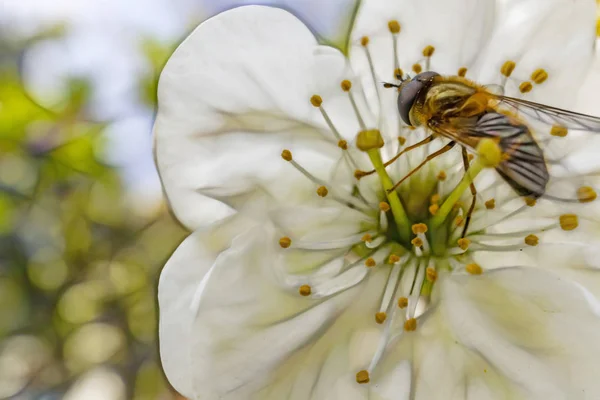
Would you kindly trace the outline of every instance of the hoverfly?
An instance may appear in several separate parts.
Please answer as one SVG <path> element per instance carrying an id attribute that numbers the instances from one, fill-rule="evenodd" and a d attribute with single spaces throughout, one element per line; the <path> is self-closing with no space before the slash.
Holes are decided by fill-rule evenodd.
<path id="1" fill-rule="evenodd" d="M 552 126 L 566 134 L 567 130 L 581 130 L 600 133 L 600 118 L 564 110 L 528 101 L 492 93 L 488 88 L 457 76 L 443 76 L 431 70 L 403 80 L 399 85 L 384 83 L 385 87 L 396 87 L 398 91 L 397 105 L 401 119 L 411 127 L 425 127 L 431 134 L 423 140 L 405 149 L 385 164 L 388 165 L 404 153 L 433 141 L 437 137 L 441 136 L 451 140 L 444 147 L 428 156 L 423 162 L 395 185 L 394 189 L 417 170 L 430 160 L 450 150 L 457 144 L 461 146 L 465 171 L 469 169 L 468 149 L 475 150 L 482 139 L 491 138 L 498 142 L 503 154 L 503 160 L 495 169 L 501 176 L 520 196 L 536 199 L 544 195 L 550 176 L 544 151 L 521 115 L 529 117 Z M 474 209 L 476 198 L 476 187 L 471 183 L 472 203 L 469 209 L 463 231 L 463 237 L 468 229 L 470 217 Z"/>

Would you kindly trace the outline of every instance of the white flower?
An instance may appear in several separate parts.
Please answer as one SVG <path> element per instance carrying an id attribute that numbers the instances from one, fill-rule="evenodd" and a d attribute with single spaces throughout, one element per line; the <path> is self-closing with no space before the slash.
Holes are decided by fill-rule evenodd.
<path id="1" fill-rule="evenodd" d="M 251 6 L 228 11 L 202 24 L 178 49 L 165 68 L 159 86 L 159 111 L 155 125 L 157 162 L 169 200 L 178 219 L 196 231 L 177 249 L 163 271 L 159 288 L 161 356 L 168 379 L 180 392 L 193 399 L 592 399 L 600 398 L 600 325 L 596 269 L 598 210 L 595 198 L 596 174 L 582 174 L 574 149 L 599 143 L 583 135 L 546 139 L 547 156 L 557 160 L 547 191 L 550 197 L 533 202 L 520 197 L 491 169 L 482 170 L 474 181 L 479 194 L 465 239 L 462 235 L 471 198 L 460 149 L 431 161 L 388 196 L 384 191 L 446 142 L 440 139 L 404 155 L 386 169 L 380 164 L 404 147 L 423 139 L 426 132 L 408 129 L 399 120 L 395 91 L 382 88 L 381 81 L 393 81 L 395 69 L 411 70 L 414 64 L 447 75 L 467 66 L 467 77 L 486 83 L 501 83 L 510 95 L 537 69 L 543 69 L 549 79 L 535 86 L 527 98 L 566 107 L 592 97 L 583 77 L 593 60 L 594 1 L 532 0 L 496 7 L 495 3 L 471 0 L 391 1 L 364 0 L 350 37 L 349 56 L 317 42 L 312 33 L 290 13 L 274 8 Z M 508 59 L 517 62 L 510 79 L 503 78 L 499 70 Z M 483 149 L 470 166 L 473 177 L 488 153 Z M 356 179 L 355 170 L 368 171 L 375 166 L 378 172 Z M 585 202 L 554 202 L 551 197 L 578 198 Z M 386 144 L 380 149 L 372 143 L 381 139 Z"/>

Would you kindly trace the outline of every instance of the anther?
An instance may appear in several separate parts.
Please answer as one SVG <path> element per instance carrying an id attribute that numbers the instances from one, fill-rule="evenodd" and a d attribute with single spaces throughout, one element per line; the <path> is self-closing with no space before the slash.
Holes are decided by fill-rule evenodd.
<path id="1" fill-rule="evenodd" d="M 477 149 L 481 164 L 487 167 L 493 168 L 498 166 L 502 159 L 502 153 L 500 147 L 497 142 L 492 139 L 485 138 L 480 141 L 477 147 Z"/>
<path id="2" fill-rule="evenodd" d="M 392 20 L 388 22 L 388 27 L 389 31 L 393 34 L 397 34 L 401 31 L 401 27 L 398 21 L 396 20 Z"/>
<path id="3" fill-rule="evenodd" d="M 399 256 L 395 254 L 391 254 L 388 259 L 388 264 L 395 264 L 395 263 L 400 261 L 400 257 Z"/>
<path id="4" fill-rule="evenodd" d="M 465 271 L 472 275 L 481 275 L 483 272 L 482 268 L 477 264 L 476 263 L 472 263 L 467 265 L 466 264 Z"/>
<path id="5" fill-rule="evenodd" d="M 361 39 L 361 44 L 364 48 L 365 47 L 369 44 L 369 37 L 367 36 L 363 36 Z"/>
<path id="6" fill-rule="evenodd" d="M 401 136 L 399 136 L 398 139 L 400 146 L 403 146 L 406 142 L 407 139 L 405 137 Z"/>
<path id="7" fill-rule="evenodd" d="M 421 65 L 417 63 L 418 64 L 413 64 L 412 69 L 416 74 L 418 74 L 422 72 L 422 67 Z"/>
<path id="8" fill-rule="evenodd" d="M 394 77 L 399 80 L 401 80 L 404 75 L 403 70 L 400 68 L 396 68 L 394 71 Z"/>
<path id="9" fill-rule="evenodd" d="M 540 84 L 547 80 L 548 76 L 548 74 L 545 70 L 540 68 L 541 69 L 536 69 L 531 75 L 531 80 L 535 82 L 536 84 Z"/>
<path id="10" fill-rule="evenodd" d="M 343 80 L 340 85 L 343 91 L 346 92 L 350 91 L 351 87 L 352 87 L 352 83 L 348 80 Z"/>
<path id="11" fill-rule="evenodd" d="M 597 198 L 597 194 L 594 189 L 588 186 L 582 186 L 584 187 L 580 187 L 577 191 L 577 195 L 579 202 L 584 203 L 592 202 L 593 201 Z"/>
<path id="12" fill-rule="evenodd" d="M 362 384 L 364 384 L 369 383 L 370 379 L 369 374 L 369 372 L 365 370 L 360 370 L 356 375 L 356 379 L 357 383 Z"/>
<path id="13" fill-rule="evenodd" d="M 516 66 L 516 63 L 513 61 L 506 61 L 502 66 L 500 70 L 501 74 L 508 78 L 509 77 L 510 77 Z"/>
<path id="14" fill-rule="evenodd" d="M 370 174 L 366 172 L 361 170 L 355 170 L 354 175 L 354 177 L 358 180 L 365 176 L 369 175 Z"/>
<path id="15" fill-rule="evenodd" d="M 363 151 L 368 151 L 372 149 L 380 148 L 384 146 L 384 142 L 379 130 L 374 129 L 372 130 L 366 130 L 359 132 L 357 136 L 356 143 L 357 148 Z M 356 178 L 356 172 L 355 175 Z"/>
<path id="16" fill-rule="evenodd" d="M 286 149 L 282 151 L 281 156 L 285 161 L 292 161 L 292 152 Z"/>
<path id="17" fill-rule="evenodd" d="M 441 198 L 441 196 L 437 193 L 433 195 L 432 195 L 430 199 L 430 203 L 432 204 L 436 204 L 440 202 Z"/>
<path id="18" fill-rule="evenodd" d="M 458 239 L 457 243 L 458 245 L 461 249 L 466 251 L 468 248 L 471 242 L 469 239 L 465 238 L 460 238 L 462 239 Z"/>
<path id="19" fill-rule="evenodd" d="M 407 320 L 406 320 L 404 324 L 404 330 L 407 331 L 415 331 L 417 327 L 417 321 L 415 318 L 411 318 Z"/>
<path id="20" fill-rule="evenodd" d="M 532 207 L 536 205 L 537 201 L 535 198 L 529 197 L 525 197 L 525 199 L 524 199 L 527 206 Z"/>
<path id="21" fill-rule="evenodd" d="M 486 208 L 486 209 L 491 210 L 495 208 L 495 199 L 492 198 L 492 199 L 487 200 L 484 204 Z"/>
<path id="22" fill-rule="evenodd" d="M 436 215 L 439 210 L 440 206 L 437 204 L 433 204 L 429 206 L 428 210 L 431 215 Z"/>
<path id="23" fill-rule="evenodd" d="M 291 244 L 291 240 L 289 237 L 285 236 L 279 239 L 279 245 L 283 248 L 289 248 Z"/>
<path id="24" fill-rule="evenodd" d="M 388 202 L 383 201 L 379 203 L 379 209 L 384 212 L 386 212 L 390 210 L 390 206 Z"/>
<path id="25" fill-rule="evenodd" d="M 468 70 L 466 67 L 462 67 L 458 69 L 457 75 L 461 77 L 465 77 Z"/>
<path id="26" fill-rule="evenodd" d="M 522 82 L 519 86 L 519 89 L 521 93 L 526 93 L 530 92 L 533 88 L 533 85 L 528 81 L 524 81 L 526 82 Z"/>
<path id="27" fill-rule="evenodd" d="M 365 260 L 365 266 L 371 268 L 376 266 L 376 261 L 372 258 L 370 257 Z"/>
<path id="28" fill-rule="evenodd" d="M 384 312 L 377 312 L 375 315 L 375 321 L 379 324 L 383 324 L 385 321 L 387 317 L 387 314 Z"/>
<path id="29" fill-rule="evenodd" d="M 341 139 L 341 140 L 338 141 L 338 147 L 344 150 L 346 150 L 348 149 L 348 145 L 346 140 Z"/>
<path id="30" fill-rule="evenodd" d="M 424 57 L 430 57 L 434 54 L 435 50 L 435 47 L 428 45 L 423 49 L 422 53 Z"/>
<path id="31" fill-rule="evenodd" d="M 311 295 L 312 291 L 311 287 L 308 285 L 303 285 L 299 287 L 299 294 L 306 297 L 307 296 Z"/>
<path id="32" fill-rule="evenodd" d="M 365 242 L 366 243 L 370 243 L 372 240 L 372 236 L 370 234 L 366 233 L 361 239 L 361 241 Z"/>
<path id="33" fill-rule="evenodd" d="M 322 105 L 323 101 L 320 95 L 313 95 L 310 99 L 311 104 L 315 107 L 319 107 Z"/>
<path id="34" fill-rule="evenodd" d="M 539 239 L 536 235 L 532 234 L 531 234 L 524 238 L 525 243 L 530 246 L 537 246 L 539 243 Z"/>
<path id="35" fill-rule="evenodd" d="M 447 175 L 445 171 L 444 172 L 443 170 L 438 173 L 437 178 L 440 181 L 445 181 L 447 179 Z"/>
<path id="36" fill-rule="evenodd" d="M 562 126 L 557 125 L 553 125 L 555 126 L 552 126 L 550 133 L 552 136 L 559 137 L 563 137 L 567 136 L 568 132 L 568 129 Z"/>
<path id="37" fill-rule="evenodd" d="M 435 282 L 437 279 L 438 275 L 436 270 L 434 269 L 436 268 L 428 267 L 426 270 L 426 277 L 429 282 Z"/>
<path id="38" fill-rule="evenodd" d="M 559 217 L 560 225 L 563 230 L 567 231 L 571 231 L 577 228 L 578 226 L 578 219 L 577 215 L 571 214 L 564 214 Z"/>
<path id="39" fill-rule="evenodd" d="M 328 194 L 328 190 L 325 186 L 321 186 L 316 190 L 317 194 L 321 197 L 326 197 Z"/>
<path id="40" fill-rule="evenodd" d="M 463 226 L 465 222 L 464 218 L 460 215 L 456 217 L 455 222 L 456 226 L 459 227 Z"/>
<path id="41" fill-rule="evenodd" d="M 421 238 L 417 237 L 415 237 L 415 238 L 411 240 L 411 244 L 416 247 L 421 247 L 423 246 L 423 242 Z"/>
<path id="42" fill-rule="evenodd" d="M 412 230 L 413 234 L 423 234 L 427 232 L 428 230 L 428 228 L 426 224 L 422 223 L 412 224 Z"/>
<path id="43" fill-rule="evenodd" d="M 398 307 L 402 309 L 406 308 L 408 305 L 408 298 L 404 297 L 400 297 L 398 300 Z"/>

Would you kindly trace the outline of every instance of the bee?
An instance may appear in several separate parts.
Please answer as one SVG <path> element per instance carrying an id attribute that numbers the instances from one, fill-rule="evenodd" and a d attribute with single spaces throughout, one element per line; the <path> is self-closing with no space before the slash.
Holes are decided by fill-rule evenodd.
<path id="1" fill-rule="evenodd" d="M 450 140 L 448 144 L 430 155 L 419 165 L 395 185 L 394 189 L 407 178 L 432 159 L 450 150 L 458 144 L 462 147 L 463 162 L 465 171 L 469 169 L 468 150 L 475 150 L 482 139 L 490 138 L 496 141 L 501 149 L 503 156 L 501 163 L 495 168 L 499 175 L 521 196 L 534 199 L 544 196 L 550 176 L 544 151 L 526 122 L 525 116 L 551 126 L 560 133 L 566 134 L 567 130 L 580 130 L 600 133 L 600 118 L 564 110 L 524 100 L 493 93 L 490 89 L 458 76 L 443 76 L 431 70 L 403 80 L 399 85 L 384 83 L 385 87 L 396 87 L 398 91 L 397 105 L 400 117 L 408 125 L 414 127 L 425 127 L 431 134 L 423 140 L 405 149 L 385 164 L 387 165 L 406 152 L 431 142 L 440 136 Z M 472 201 L 463 230 L 464 237 L 476 200 L 476 187 L 471 183 Z"/>

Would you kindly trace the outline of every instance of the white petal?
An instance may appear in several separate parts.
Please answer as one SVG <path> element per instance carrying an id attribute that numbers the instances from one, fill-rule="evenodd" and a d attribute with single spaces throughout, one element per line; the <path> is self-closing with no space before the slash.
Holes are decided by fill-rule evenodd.
<path id="1" fill-rule="evenodd" d="M 233 210 L 217 201 L 206 197 L 203 192 L 217 190 L 229 197 L 250 190 L 260 183 L 275 184 L 276 178 L 288 173 L 291 167 L 280 158 L 281 151 L 292 143 L 296 144 L 319 139 L 322 152 L 338 151 L 331 133 L 323 129 L 325 124 L 321 115 L 308 101 L 317 92 L 328 98 L 327 86 L 339 88 L 345 66 L 345 59 L 337 50 L 319 45 L 311 32 L 293 15 L 281 9 L 259 6 L 247 6 L 228 11 L 206 21 L 193 32 L 174 53 L 161 75 L 158 92 L 159 108 L 154 130 L 156 159 L 165 189 L 177 218 L 190 227 L 201 226 L 230 214 Z"/>

